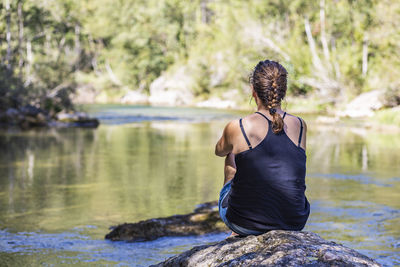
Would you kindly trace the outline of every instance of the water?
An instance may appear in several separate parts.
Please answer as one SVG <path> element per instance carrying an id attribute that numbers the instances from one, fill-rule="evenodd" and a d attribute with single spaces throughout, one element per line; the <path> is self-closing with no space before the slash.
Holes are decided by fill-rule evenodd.
<path id="1" fill-rule="evenodd" d="M 101 119 L 102 123 L 97 129 L 40 129 L 22 132 L 13 130 L 0 130 L 0 266 L 66 266 L 72 264 L 85 266 L 89 265 L 144 266 L 158 262 L 194 246 L 224 239 L 228 234 L 166 238 L 140 243 L 112 242 L 103 239 L 110 225 L 191 212 L 198 203 L 216 200 L 223 181 L 223 159 L 214 156 L 214 146 L 219 137 L 226 122 L 242 115 L 238 112 L 185 108 L 157 108 L 114 105 L 91 105 L 89 110 Z M 374 258 L 385 266 L 400 265 L 400 151 L 399 133 L 388 133 L 360 128 L 355 121 L 326 126 L 316 124 L 314 116 L 304 116 L 308 124 L 306 193 L 311 205 L 311 215 L 304 230 L 316 232 L 323 237 L 346 245 Z"/>

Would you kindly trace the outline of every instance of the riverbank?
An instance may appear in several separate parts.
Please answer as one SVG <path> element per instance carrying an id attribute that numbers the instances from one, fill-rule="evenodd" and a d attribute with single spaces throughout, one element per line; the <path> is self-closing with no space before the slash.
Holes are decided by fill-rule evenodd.
<path id="1" fill-rule="evenodd" d="M 28 129 L 36 127 L 81 127 L 96 128 L 99 124 L 99 120 L 95 118 L 91 117 L 87 113 L 83 112 L 74 111 L 68 112 L 60 112 L 54 115 L 50 115 L 47 111 L 37 107 L 30 105 L 20 107 L 16 108 L 9 108 L 6 110 L 0 112 L 0 127 L 4 128 L 11 127 L 17 127 L 21 129 Z"/>
<path id="2" fill-rule="evenodd" d="M 387 129 L 391 131 L 400 131 L 400 106 L 392 106 L 388 105 L 381 91 L 375 90 L 358 95 L 351 102 L 336 105 L 317 96 L 312 94 L 301 96 L 296 96 L 288 95 L 282 102 L 281 107 L 290 113 L 295 114 L 307 114 L 320 116 L 319 123 L 326 124 L 352 120 L 362 127 L 380 130 Z M 157 107 L 191 107 L 252 112 L 256 105 L 254 99 L 246 99 L 240 94 L 238 90 L 231 90 L 220 95 L 214 95 L 207 98 L 201 98 L 192 96 L 185 96 L 183 89 L 179 87 L 171 89 L 156 82 L 149 94 L 133 91 L 124 92 L 106 91 L 98 93 L 91 87 L 81 87 L 72 98 L 77 105 L 92 104 L 111 104 L 134 105 L 145 105 Z"/>

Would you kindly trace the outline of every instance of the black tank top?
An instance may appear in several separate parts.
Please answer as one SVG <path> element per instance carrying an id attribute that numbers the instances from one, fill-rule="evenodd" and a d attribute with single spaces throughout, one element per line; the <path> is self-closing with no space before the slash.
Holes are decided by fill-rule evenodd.
<path id="1" fill-rule="evenodd" d="M 304 149 L 300 147 L 303 127 L 300 117 L 301 127 L 298 144 L 294 144 L 286 134 L 284 130 L 276 134 L 272 132 L 272 122 L 262 113 L 256 112 L 268 120 L 268 132 L 265 138 L 256 147 L 252 148 L 244 130 L 240 118 L 240 127 L 250 149 L 234 155 L 237 169 L 232 182 L 228 200 L 228 207 L 226 216 L 229 221 L 248 229 L 266 232 L 273 229 L 292 230 L 302 230 L 309 216 L 310 210 L 310 205 L 305 195 L 306 154 Z"/>

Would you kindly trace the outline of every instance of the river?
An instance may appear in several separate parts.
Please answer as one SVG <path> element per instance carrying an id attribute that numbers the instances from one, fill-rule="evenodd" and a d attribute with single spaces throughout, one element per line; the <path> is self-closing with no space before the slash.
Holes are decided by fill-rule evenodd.
<path id="1" fill-rule="evenodd" d="M 86 266 L 90 265 L 147 266 L 195 246 L 224 239 L 227 234 L 186 237 L 168 237 L 149 242 L 132 243 L 107 241 L 103 239 L 111 225 L 191 212 L 198 203 L 216 200 L 223 181 L 223 158 L 214 156 L 214 146 L 227 122 L 246 114 L 242 112 L 188 108 L 165 108 L 141 106 L 109 105 L 88 105 L 88 111 L 100 119 L 101 125 L 96 129 L 74 128 L 54 129 L 33 129 L 28 131 L 0 130 L 0 266 L 67 266 L 71 264 Z M 316 232 L 323 237 L 353 248 L 375 259 L 385 266 L 400 265 L 400 134 L 364 129 L 355 120 L 326 125 L 317 123 L 316 116 L 303 115 L 308 124 L 306 194 L 311 204 L 311 215 L 304 230 Z"/>

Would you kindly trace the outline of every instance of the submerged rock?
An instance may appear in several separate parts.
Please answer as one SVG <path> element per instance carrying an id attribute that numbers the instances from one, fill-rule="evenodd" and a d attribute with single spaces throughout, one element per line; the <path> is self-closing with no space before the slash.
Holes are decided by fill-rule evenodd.
<path id="1" fill-rule="evenodd" d="M 142 241 L 153 240 L 165 236 L 181 236 L 198 235 L 215 232 L 221 232 L 228 231 L 228 229 L 220 219 L 218 211 L 217 202 L 208 202 L 198 206 L 193 213 L 182 215 L 176 215 L 168 217 L 145 220 L 135 223 L 126 223 L 110 228 L 113 230 L 104 237 L 113 241 Z"/>
<path id="2" fill-rule="evenodd" d="M 274 230 L 258 236 L 249 236 L 244 238 L 238 237 L 231 237 L 219 242 L 209 245 L 198 246 L 179 255 L 170 258 L 165 261 L 153 266 L 257 266 L 363 266 L 382 266 L 368 257 L 354 250 L 334 242 L 325 240 L 315 233 L 304 231 L 294 231 Z"/>

